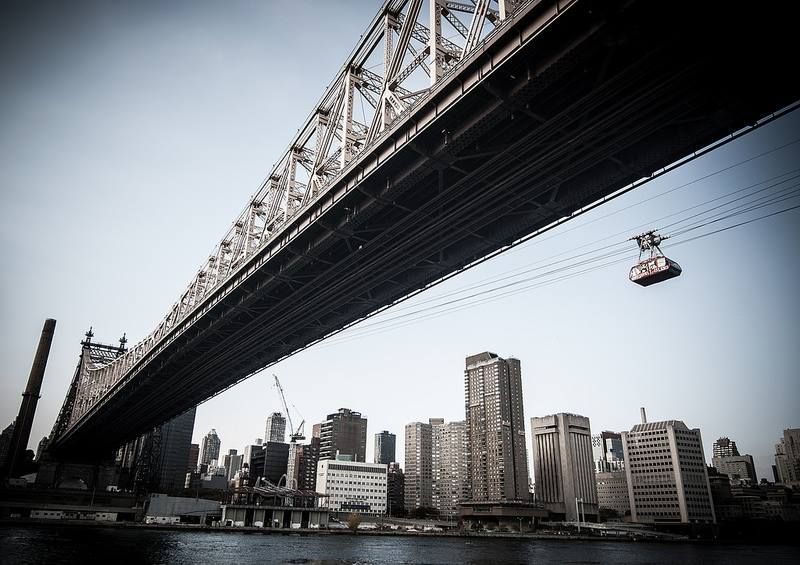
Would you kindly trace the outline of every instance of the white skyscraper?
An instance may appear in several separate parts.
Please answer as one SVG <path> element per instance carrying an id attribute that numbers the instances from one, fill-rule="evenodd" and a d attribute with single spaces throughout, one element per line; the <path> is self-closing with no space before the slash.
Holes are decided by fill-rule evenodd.
<path id="1" fill-rule="evenodd" d="M 214 428 L 202 439 L 201 445 L 200 458 L 200 464 L 210 465 L 214 464 L 218 461 L 221 443 L 221 441 Z"/>
<path id="2" fill-rule="evenodd" d="M 631 517 L 634 522 L 653 523 L 715 523 L 715 517 L 700 430 L 688 428 L 682 421 L 671 420 L 637 424 L 628 432 L 622 432 L 625 464 L 631 510 Z"/>
<path id="3" fill-rule="evenodd" d="M 283 443 L 285 442 L 286 418 L 279 412 L 274 412 L 268 416 L 266 422 L 265 436 L 265 441 L 269 441 Z"/>

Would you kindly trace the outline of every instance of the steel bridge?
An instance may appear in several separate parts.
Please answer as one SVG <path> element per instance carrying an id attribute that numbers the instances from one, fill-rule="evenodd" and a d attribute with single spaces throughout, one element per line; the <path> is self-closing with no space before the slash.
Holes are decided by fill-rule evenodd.
<path id="1" fill-rule="evenodd" d="M 50 440 L 53 453 L 95 455 L 115 448 L 308 345 L 577 210 L 775 112 L 800 98 L 796 72 L 773 70 L 780 60 L 796 56 L 789 16 L 776 7 L 724 3 L 641 0 L 388 0 L 381 8 L 281 158 L 169 312 L 146 338 L 130 348 L 100 350 L 88 340 Z"/>

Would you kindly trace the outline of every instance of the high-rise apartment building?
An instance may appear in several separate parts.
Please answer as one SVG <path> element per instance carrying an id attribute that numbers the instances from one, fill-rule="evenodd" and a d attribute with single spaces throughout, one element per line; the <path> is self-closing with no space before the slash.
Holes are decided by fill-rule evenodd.
<path id="1" fill-rule="evenodd" d="M 716 523 L 700 430 L 690 429 L 681 421 L 673 420 L 647 423 L 643 416 L 643 423 L 635 425 L 630 431 L 622 433 L 625 456 L 625 466 L 631 509 L 631 517 L 634 522 L 647 523 Z"/>
<path id="2" fill-rule="evenodd" d="M 316 474 L 317 466 L 320 456 L 320 439 L 318 435 L 312 437 L 309 443 L 304 448 L 303 455 L 298 473 L 298 488 L 305 490 L 314 490 L 316 482 Z"/>
<path id="3" fill-rule="evenodd" d="M 405 507 L 408 512 L 418 508 L 434 508 L 443 516 L 452 516 L 458 514 L 458 504 L 470 499 L 466 426 L 464 421 L 447 423 L 441 418 L 430 418 L 428 423 L 414 422 L 407 425 L 405 429 L 405 462 L 404 485 Z"/>
<path id="4" fill-rule="evenodd" d="M 396 435 L 387 431 L 383 431 L 375 435 L 374 442 L 374 462 L 381 464 L 389 464 L 396 461 Z"/>
<path id="5" fill-rule="evenodd" d="M 435 423 L 431 419 L 432 457 L 432 506 L 439 512 L 440 516 L 458 516 L 458 504 L 470 500 L 467 439 L 466 423 L 464 421 Z"/>
<path id="6" fill-rule="evenodd" d="M 313 491 L 316 487 L 317 469 L 320 453 L 320 442 L 321 424 L 314 424 L 312 430 L 312 435 L 308 444 L 303 444 L 291 443 L 289 449 L 287 469 L 287 486 L 301 490 Z"/>
<path id="7" fill-rule="evenodd" d="M 757 477 L 752 455 L 740 455 L 735 442 L 726 437 L 714 441 L 713 448 L 712 466 L 720 473 L 728 476 L 729 480 L 732 484 L 746 484 L 757 485 Z"/>
<path id="8" fill-rule="evenodd" d="M 469 455 L 469 471 L 472 501 L 528 500 L 528 474 L 520 362 L 516 358 L 502 359 L 496 353 L 485 352 L 466 357 L 465 382 L 465 401 L 466 421 Z"/>
<path id="9" fill-rule="evenodd" d="M 440 419 L 431 419 L 428 423 L 414 422 L 407 424 L 405 428 L 405 484 L 404 499 L 405 509 L 410 512 L 417 508 L 432 508 L 432 421 L 440 422 Z"/>
<path id="10" fill-rule="evenodd" d="M 565 413 L 540 417 L 531 418 L 533 450 L 533 460 L 537 502 L 542 502 L 551 513 L 560 516 L 566 521 L 595 520 L 598 513 L 597 489 L 592 449 L 592 443 L 589 419 L 583 416 Z"/>
<path id="11" fill-rule="evenodd" d="M 301 490 L 314 490 L 316 482 L 316 470 L 319 459 L 319 450 L 320 440 L 318 436 L 312 436 L 308 444 L 300 444 L 294 443 L 290 444 L 287 471 L 287 486 Z"/>
<path id="12" fill-rule="evenodd" d="M 352 456 L 354 461 L 365 462 L 366 454 L 367 420 L 359 413 L 346 408 L 340 408 L 338 412 L 327 416 L 326 420 L 320 424 L 320 460 L 328 460 L 335 459 L 338 454 Z"/>
<path id="13" fill-rule="evenodd" d="M 279 412 L 273 412 L 267 417 L 266 421 L 265 436 L 264 434 L 265 441 L 269 442 L 269 441 L 281 443 L 285 443 L 286 418 Z"/>
<path id="14" fill-rule="evenodd" d="M 599 434 L 592 435 L 592 450 L 595 467 L 596 472 L 607 472 L 616 471 L 624 469 L 624 457 L 622 443 L 621 434 L 607 431 L 604 431 Z"/>
<path id="15" fill-rule="evenodd" d="M 217 462 L 219 456 L 221 441 L 217 434 L 216 430 L 212 429 L 201 441 L 200 460 L 200 464 L 210 465 Z"/>
<path id="16" fill-rule="evenodd" d="M 789 487 L 800 487 L 800 428 L 784 429 L 783 436 L 775 447 L 775 468 L 778 482 Z"/>

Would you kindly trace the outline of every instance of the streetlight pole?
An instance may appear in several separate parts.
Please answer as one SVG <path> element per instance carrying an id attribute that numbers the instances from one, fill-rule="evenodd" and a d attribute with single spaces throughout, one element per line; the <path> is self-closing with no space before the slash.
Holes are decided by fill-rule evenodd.
<path id="1" fill-rule="evenodd" d="M 575 502 L 576 500 L 576 516 L 577 530 L 580 535 L 581 516 L 579 507 L 578 502 L 583 503 L 583 499 L 581 498 L 576 497 Z"/>

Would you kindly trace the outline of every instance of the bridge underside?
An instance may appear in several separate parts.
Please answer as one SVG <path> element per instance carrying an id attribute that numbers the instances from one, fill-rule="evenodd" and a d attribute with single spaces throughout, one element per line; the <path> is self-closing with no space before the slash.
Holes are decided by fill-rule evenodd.
<path id="1" fill-rule="evenodd" d="M 318 216 L 167 347 L 56 441 L 55 448 L 63 453 L 97 453 L 114 448 L 325 335 L 585 205 L 787 105 L 800 97 L 797 81 L 790 71 L 772 73 L 766 61 L 790 56 L 789 33 L 778 20 L 745 13 L 721 13 L 693 4 L 644 2 L 577 2 L 499 67 L 492 70 L 443 115 L 413 135 L 408 143 L 342 194 L 335 205 L 303 214 Z M 486 66 L 493 53 L 513 47 L 517 31 L 508 31 L 459 75 L 465 77 Z M 441 101 L 453 94 L 463 83 L 453 79 L 434 96 Z M 541 15 L 545 7 L 529 10 L 515 25 L 519 30 Z M 398 134 L 384 141 L 383 148 L 401 138 Z M 406 132 L 414 128 L 412 114 Z M 360 173 L 354 166 L 350 181 Z"/>

